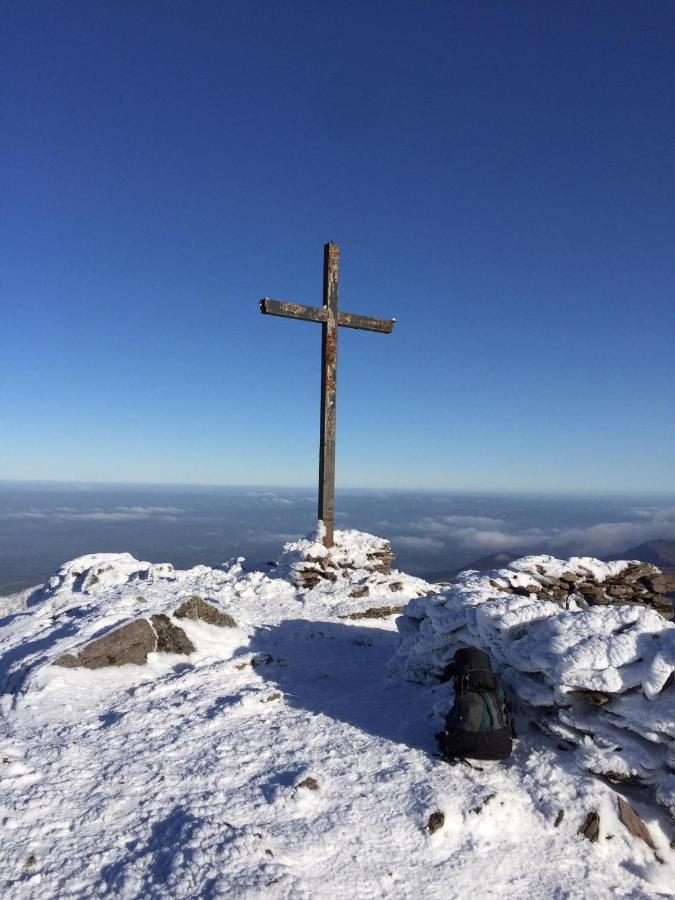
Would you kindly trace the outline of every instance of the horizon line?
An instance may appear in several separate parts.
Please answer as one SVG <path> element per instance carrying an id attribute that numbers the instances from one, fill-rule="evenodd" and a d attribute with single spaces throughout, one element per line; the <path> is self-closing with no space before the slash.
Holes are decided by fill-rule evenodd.
<path id="1" fill-rule="evenodd" d="M 594 488 L 486 487 L 416 487 L 368 486 L 367 485 L 336 487 L 336 492 L 395 493 L 452 494 L 524 494 L 564 496 L 613 496 L 622 497 L 652 495 L 675 498 L 675 490 L 660 490 L 652 488 L 634 489 Z M 284 490 L 317 492 L 316 485 L 299 484 L 289 485 L 270 483 L 167 482 L 83 479 L 0 479 L 0 486 L 79 486 L 83 488 L 95 487 L 166 488 L 196 488 L 243 490 Z"/>

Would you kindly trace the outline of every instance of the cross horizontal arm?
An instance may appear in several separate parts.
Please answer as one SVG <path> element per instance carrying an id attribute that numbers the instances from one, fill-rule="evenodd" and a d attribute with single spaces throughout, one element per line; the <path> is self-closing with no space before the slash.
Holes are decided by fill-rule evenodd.
<path id="1" fill-rule="evenodd" d="M 267 298 L 263 298 L 260 302 L 261 313 L 323 323 L 327 321 L 327 310 L 323 307 L 313 307 L 282 301 L 278 301 Z"/>
<path id="2" fill-rule="evenodd" d="M 396 320 L 392 319 L 380 319 L 372 317 L 349 313 L 338 312 L 338 323 L 340 326 L 383 333 L 391 333 Z"/>
<path id="3" fill-rule="evenodd" d="M 263 298 L 260 302 L 261 313 L 322 323 L 327 321 L 326 307 L 313 307 L 282 301 L 273 300 L 269 298 Z M 382 319 L 350 313 L 338 312 L 337 323 L 341 326 L 356 329 L 372 331 L 382 333 L 391 333 L 396 320 L 390 319 Z"/>

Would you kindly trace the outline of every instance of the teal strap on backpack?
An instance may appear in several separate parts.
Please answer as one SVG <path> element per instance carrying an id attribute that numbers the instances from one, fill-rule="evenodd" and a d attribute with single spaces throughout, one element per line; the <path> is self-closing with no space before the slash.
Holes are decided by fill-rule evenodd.
<path id="1" fill-rule="evenodd" d="M 503 692 L 500 687 L 499 696 L 484 692 L 478 692 L 483 702 L 483 711 L 480 729 L 482 731 L 487 731 L 506 727 L 506 719 L 504 707 L 504 697 Z"/>

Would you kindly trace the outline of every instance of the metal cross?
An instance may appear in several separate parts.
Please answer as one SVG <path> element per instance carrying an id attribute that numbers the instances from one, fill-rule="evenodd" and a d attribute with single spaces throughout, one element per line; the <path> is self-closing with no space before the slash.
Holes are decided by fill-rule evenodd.
<path id="1" fill-rule="evenodd" d="M 322 363 L 318 517 L 325 526 L 324 544 L 327 548 L 333 546 L 334 518 L 336 404 L 337 352 L 338 326 L 390 334 L 396 319 L 381 319 L 338 311 L 339 246 L 333 242 L 324 244 L 323 307 L 313 307 L 264 298 L 260 302 L 261 313 L 322 323 Z"/>

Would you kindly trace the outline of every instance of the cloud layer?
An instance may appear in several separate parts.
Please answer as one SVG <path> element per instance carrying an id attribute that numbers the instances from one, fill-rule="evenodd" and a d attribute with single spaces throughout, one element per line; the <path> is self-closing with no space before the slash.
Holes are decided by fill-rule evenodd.
<path id="1" fill-rule="evenodd" d="M 427 516 L 409 524 L 391 539 L 399 546 L 420 552 L 435 553 L 446 547 L 454 547 L 484 555 L 502 551 L 521 552 L 548 552 L 559 555 L 583 554 L 604 556 L 625 550 L 652 539 L 675 539 L 675 507 L 646 507 L 626 510 L 625 518 L 619 521 L 600 522 L 591 525 L 549 529 L 517 527 L 500 518 L 460 515 Z"/>
<path id="2" fill-rule="evenodd" d="M 0 518 L 4 519 L 25 520 L 36 520 L 60 522 L 79 522 L 94 521 L 98 522 L 137 521 L 156 519 L 163 521 L 176 521 L 178 517 L 185 514 L 185 510 L 172 506 L 118 506 L 106 511 L 97 507 L 89 509 L 78 509 L 70 507 L 40 508 L 32 508 L 24 510 L 0 510 Z"/>

